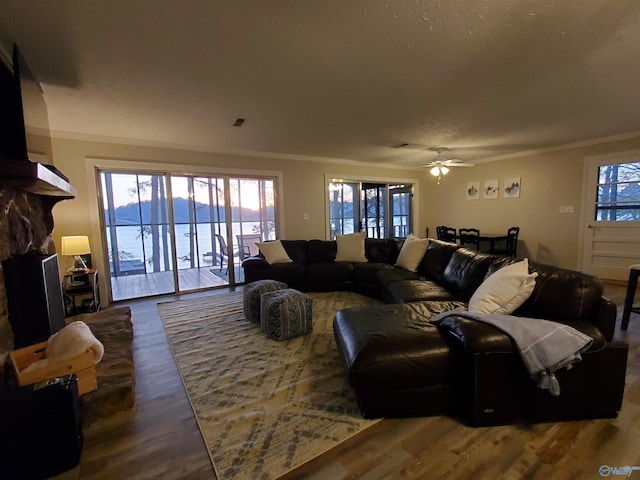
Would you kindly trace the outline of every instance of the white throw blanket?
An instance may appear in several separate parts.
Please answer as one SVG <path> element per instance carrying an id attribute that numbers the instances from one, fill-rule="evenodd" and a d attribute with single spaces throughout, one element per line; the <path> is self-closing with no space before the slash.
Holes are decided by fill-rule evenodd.
<path id="1" fill-rule="evenodd" d="M 565 367 L 569 370 L 575 362 L 581 361 L 581 353 L 587 350 L 593 342 L 592 338 L 567 325 L 542 319 L 538 319 L 499 314 L 490 314 L 468 311 L 463 308 L 458 308 L 432 317 L 431 322 L 438 323 L 448 316 L 458 316 L 491 324 L 505 333 L 513 340 L 530 375 L 537 383 L 540 388 L 549 390 L 552 395 L 556 396 L 560 394 L 560 387 L 554 373 L 558 369 Z"/>
<path id="2" fill-rule="evenodd" d="M 94 360 L 94 364 L 100 362 L 104 353 L 104 348 L 102 344 L 93 334 L 88 326 L 83 321 L 75 321 L 64 327 L 48 339 L 44 359 L 34 362 L 23 370 L 23 373 L 47 366 L 53 360 L 57 361 L 77 356 L 89 351 L 93 353 Z"/>

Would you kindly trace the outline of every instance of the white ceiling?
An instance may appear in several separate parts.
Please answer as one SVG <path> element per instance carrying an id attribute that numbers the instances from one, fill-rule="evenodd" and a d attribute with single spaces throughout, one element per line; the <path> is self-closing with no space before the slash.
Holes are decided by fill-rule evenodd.
<path id="1" fill-rule="evenodd" d="M 436 155 L 416 146 L 452 148 L 448 155 L 470 161 L 503 158 L 522 152 L 616 136 L 640 135 L 640 2 L 636 0 L 286 0 L 180 0 L 55 0 L 0 0 L 0 39 L 5 47 L 15 41 L 46 92 L 52 132 L 63 136 L 176 147 L 216 152 L 261 153 L 293 158 L 319 157 L 411 166 L 424 164 Z M 241 128 L 232 125 L 238 116 L 247 119 Z M 413 144 L 401 149 L 390 147 L 402 143 Z"/>

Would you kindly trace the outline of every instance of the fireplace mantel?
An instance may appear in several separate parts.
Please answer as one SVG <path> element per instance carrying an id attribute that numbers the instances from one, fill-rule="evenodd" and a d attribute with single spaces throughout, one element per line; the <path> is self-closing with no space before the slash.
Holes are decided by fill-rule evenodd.
<path id="1" fill-rule="evenodd" d="M 7 187 L 27 191 L 39 195 L 61 199 L 76 197 L 77 192 L 75 188 L 69 183 L 67 178 L 53 166 L 35 162 L 20 160 L 4 159 L 0 159 L 0 178 L 3 185 Z"/>

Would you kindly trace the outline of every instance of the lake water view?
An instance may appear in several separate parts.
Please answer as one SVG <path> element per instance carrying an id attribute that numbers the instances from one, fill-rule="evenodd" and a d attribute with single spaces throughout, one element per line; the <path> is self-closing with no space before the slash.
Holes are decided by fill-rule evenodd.
<path id="1" fill-rule="evenodd" d="M 190 226 L 189 224 L 175 224 L 176 255 L 178 259 L 178 269 L 185 269 L 203 267 L 219 263 L 219 257 L 214 258 L 209 254 L 215 250 L 219 256 L 220 246 L 217 239 L 211 235 L 211 224 L 203 223 Z M 120 265 L 120 274 L 125 275 L 129 274 L 154 273 L 172 269 L 171 258 L 171 251 L 167 252 L 168 265 L 164 266 L 161 260 L 159 269 L 154 269 L 152 257 L 152 242 L 150 234 L 146 234 L 144 241 L 141 237 L 139 226 L 117 226 L 116 231 Z M 233 251 L 237 253 L 237 235 L 254 234 L 260 232 L 260 222 L 232 222 L 232 229 L 234 245 Z M 219 233 L 227 240 L 226 223 L 217 224 L 213 224 L 215 233 Z M 262 234 L 262 241 L 276 238 L 272 232 L 268 232 L 266 239 Z M 111 239 L 107 233 L 108 252 L 112 252 Z M 163 242 L 160 241 L 160 259 L 164 258 Z M 191 232 L 194 232 L 193 249 L 192 253 Z M 171 249 L 171 240 L 167 238 L 167 244 Z M 114 276 L 113 265 L 109 265 Z"/>

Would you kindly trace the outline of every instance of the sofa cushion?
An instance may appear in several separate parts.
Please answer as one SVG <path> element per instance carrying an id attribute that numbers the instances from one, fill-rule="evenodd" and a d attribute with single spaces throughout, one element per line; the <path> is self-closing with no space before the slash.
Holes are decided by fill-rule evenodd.
<path id="1" fill-rule="evenodd" d="M 369 262 L 389 264 L 390 265 L 394 265 L 397 259 L 399 252 L 399 246 L 397 240 L 390 238 L 365 238 L 365 254 Z"/>
<path id="2" fill-rule="evenodd" d="M 469 250 L 465 248 L 458 248 L 453 254 L 443 274 L 441 284 L 449 291 L 460 300 L 468 301 L 471 296 L 483 281 L 489 267 L 498 256 Z"/>
<path id="3" fill-rule="evenodd" d="M 335 260 L 337 252 L 337 245 L 336 241 L 328 240 L 321 240 L 315 239 L 308 241 L 307 252 L 307 261 L 309 264 L 316 263 L 323 263 L 332 262 Z"/>
<path id="4" fill-rule="evenodd" d="M 381 288 L 386 288 L 389 284 L 400 281 L 409 280 L 417 280 L 421 278 L 417 273 L 395 267 L 392 268 L 380 270 L 376 275 Z"/>
<path id="5" fill-rule="evenodd" d="M 337 248 L 336 261 L 361 262 L 366 262 L 367 260 L 365 254 L 364 242 L 366 233 L 364 232 L 360 232 L 356 233 L 343 235 L 336 235 Z"/>
<path id="6" fill-rule="evenodd" d="M 287 284 L 289 287 L 297 289 L 305 289 L 305 268 L 304 264 L 296 262 L 291 262 L 289 263 L 281 263 L 270 265 L 268 268 L 255 270 L 252 275 L 251 281 L 266 279 L 276 280 Z"/>
<path id="7" fill-rule="evenodd" d="M 408 303 L 422 301 L 452 301 L 457 299 L 453 295 L 440 285 L 435 282 L 427 280 L 405 280 L 392 283 L 387 286 L 387 300 L 392 303 Z"/>
<path id="8" fill-rule="evenodd" d="M 281 240 L 283 246 L 289 257 L 295 262 L 304 264 L 307 263 L 307 251 L 308 241 L 304 240 Z"/>
<path id="9" fill-rule="evenodd" d="M 260 251 L 265 258 L 265 259 L 269 264 L 282 263 L 288 263 L 292 261 L 283 246 L 280 240 L 271 241 L 260 243 L 256 243 Z"/>
<path id="10" fill-rule="evenodd" d="M 416 271 L 426 251 L 428 242 L 426 238 L 422 239 L 412 234 L 410 234 L 404 241 L 399 254 L 395 266 L 414 272 Z"/>
<path id="11" fill-rule="evenodd" d="M 327 283 L 352 281 L 354 267 L 351 262 L 343 262 L 338 261 L 334 262 L 327 262 L 311 263 L 306 266 L 305 275 L 307 282 L 329 282 Z"/>
<path id="12" fill-rule="evenodd" d="M 428 279 L 440 282 L 444 272 L 453 254 L 459 248 L 456 244 L 438 240 L 430 239 L 427 249 L 418 268 L 418 273 Z"/>
<path id="13" fill-rule="evenodd" d="M 535 273 L 529 273 L 528 266 L 528 259 L 505 266 L 486 278 L 470 298 L 468 310 L 483 313 L 511 314 L 529 298 L 535 286 L 535 278 L 539 275 Z"/>
<path id="14" fill-rule="evenodd" d="M 378 273 L 383 270 L 393 269 L 394 267 L 385 263 L 363 262 L 353 263 L 354 271 L 354 281 L 357 283 L 362 283 L 379 285 Z"/>

